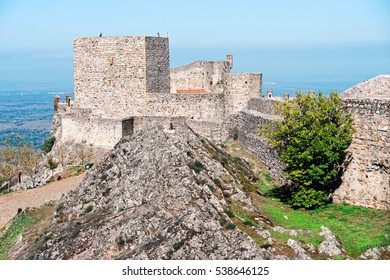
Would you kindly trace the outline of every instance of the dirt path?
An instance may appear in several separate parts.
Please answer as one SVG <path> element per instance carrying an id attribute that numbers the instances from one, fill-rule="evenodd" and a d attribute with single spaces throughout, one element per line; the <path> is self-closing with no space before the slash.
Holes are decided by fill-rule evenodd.
<path id="1" fill-rule="evenodd" d="M 35 189 L 31 189 L 19 192 L 12 193 L 5 195 L 0 195 L 0 229 L 10 220 L 16 215 L 18 208 L 34 207 L 38 207 L 51 200 L 60 198 L 62 194 L 66 193 L 76 188 L 85 176 L 85 173 L 78 176 L 70 177 L 62 180 L 53 182 L 41 187 Z"/>

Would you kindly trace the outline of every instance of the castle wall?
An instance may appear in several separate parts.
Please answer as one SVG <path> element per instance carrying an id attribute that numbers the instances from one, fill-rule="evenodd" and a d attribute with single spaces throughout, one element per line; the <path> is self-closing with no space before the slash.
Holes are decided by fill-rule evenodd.
<path id="1" fill-rule="evenodd" d="M 264 114 L 273 115 L 275 114 L 275 109 L 274 111 L 275 106 L 278 101 L 274 99 L 268 98 L 264 97 L 266 98 L 253 98 L 249 100 L 247 105 L 246 110 L 255 111 L 260 112 Z"/>
<path id="2" fill-rule="evenodd" d="M 74 40 L 74 81 L 75 103 L 76 107 L 90 108 L 98 111 L 103 110 L 106 105 L 107 100 L 115 100 L 121 103 L 131 102 L 132 94 L 150 92 L 169 93 L 169 55 L 168 38 L 154 37 L 93 37 L 91 38 L 79 38 Z"/>
<path id="3" fill-rule="evenodd" d="M 145 122 L 158 120 L 164 123 L 169 123 L 171 118 L 180 117 L 186 119 L 188 124 L 198 133 L 213 140 L 218 141 L 223 139 L 222 131 L 224 116 L 224 94 L 205 95 L 201 94 L 152 94 L 146 93 L 144 94 L 133 94 L 133 102 L 126 103 L 113 101 L 101 100 L 101 105 L 104 110 L 94 110 L 86 108 L 71 108 L 70 112 L 59 113 L 61 121 L 61 141 L 64 142 L 68 141 L 101 147 L 111 148 L 119 141 L 123 134 L 122 127 L 122 121 L 130 118 L 134 118 L 134 132 L 144 126 L 142 120 Z M 104 105 L 110 103 L 109 107 Z M 124 134 L 131 134 L 128 131 Z"/>
<path id="4" fill-rule="evenodd" d="M 245 109 L 232 117 L 227 124 L 231 129 L 230 134 L 235 136 L 243 144 L 246 149 L 256 155 L 269 169 L 269 171 L 276 180 L 282 183 L 284 182 L 283 175 L 283 166 L 277 153 L 273 147 L 269 145 L 266 139 L 259 135 L 259 131 L 258 129 L 260 125 L 271 124 L 280 117 L 273 114 L 276 101 L 264 98 L 254 98 L 249 100 L 248 105 Z"/>
<path id="5" fill-rule="evenodd" d="M 227 61 L 199 61 L 180 67 L 171 69 L 170 76 L 171 74 L 171 81 L 170 85 L 172 94 L 177 92 L 177 90 L 200 89 L 204 89 L 208 93 L 222 93 L 224 89 L 223 80 L 223 75 L 230 72 L 230 63 Z"/>
<path id="6" fill-rule="evenodd" d="M 78 115 L 72 114 L 62 115 L 62 135 L 61 142 L 64 143 L 69 142 L 82 144 L 86 146 L 110 149 L 122 138 L 122 121 L 120 120 L 106 119 L 92 118 L 88 113 Z"/>
<path id="7" fill-rule="evenodd" d="M 343 101 L 344 109 L 346 113 L 351 113 L 354 119 L 354 126 L 356 130 L 351 144 L 347 151 L 352 157 L 347 169 L 342 177 L 342 184 L 335 192 L 333 197 L 334 201 L 339 202 L 345 201 L 351 204 L 379 208 L 390 208 L 390 123 L 390 100 L 370 99 L 347 99 Z"/>
<path id="8" fill-rule="evenodd" d="M 152 37 L 145 37 L 145 46 L 146 68 L 146 92 L 157 93 L 170 93 L 170 70 L 169 47 L 168 38 Z"/>
<path id="9" fill-rule="evenodd" d="M 222 122 L 224 118 L 224 95 L 222 94 L 179 94 L 167 94 L 163 95 L 155 94 L 149 94 L 144 100 L 145 104 L 144 109 L 144 115 L 155 116 L 179 116 L 184 117 L 198 121 L 208 121 L 212 120 L 215 122 Z"/>
<path id="10" fill-rule="evenodd" d="M 262 73 L 228 73 L 224 75 L 225 84 L 226 104 L 226 110 L 230 115 L 244 109 L 251 98 L 257 98 L 261 96 L 262 86 Z"/>

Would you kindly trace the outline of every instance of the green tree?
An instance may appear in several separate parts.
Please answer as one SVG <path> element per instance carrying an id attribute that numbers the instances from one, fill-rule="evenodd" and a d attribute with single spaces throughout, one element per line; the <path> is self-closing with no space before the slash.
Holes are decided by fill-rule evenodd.
<path id="1" fill-rule="evenodd" d="M 18 135 L 11 136 L 7 136 L 6 140 L 2 141 L 2 145 L 0 147 L 0 180 L 5 181 L 9 180 L 20 172 L 24 173 L 32 177 L 37 171 L 38 165 L 42 157 L 41 151 L 35 149 L 32 143 L 25 143 L 23 137 Z"/>
<path id="2" fill-rule="evenodd" d="M 260 132 L 267 137 L 277 150 L 282 161 L 286 165 L 285 177 L 295 183 L 291 203 L 297 207 L 314 208 L 325 202 L 319 196 L 325 196 L 335 184 L 345 156 L 345 151 L 351 142 L 354 130 L 352 117 L 342 113 L 342 101 L 336 92 L 332 92 L 328 98 L 321 93 L 312 95 L 298 92 L 295 99 L 276 104 L 276 110 L 284 117 L 276 122 L 271 126 L 264 126 L 260 128 Z M 302 196 L 298 196 L 297 193 L 306 194 L 307 201 L 302 202 Z"/>
<path id="3" fill-rule="evenodd" d="M 43 150 L 45 154 L 49 153 L 52 149 L 53 146 L 56 139 L 54 136 L 50 136 L 49 138 L 44 140 L 43 146 Z"/>

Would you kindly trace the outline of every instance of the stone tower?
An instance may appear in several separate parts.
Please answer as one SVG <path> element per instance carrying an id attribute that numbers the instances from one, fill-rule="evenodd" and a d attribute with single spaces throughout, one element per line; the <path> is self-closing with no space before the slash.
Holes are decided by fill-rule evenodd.
<path id="1" fill-rule="evenodd" d="M 74 82 L 75 106 L 80 107 L 94 109 L 104 109 L 106 104 L 118 102 L 130 102 L 132 94 L 157 93 L 170 93 L 170 78 L 169 45 L 168 38 L 156 37 L 135 36 L 137 37 L 98 37 L 78 38 L 74 40 Z"/>
<path id="2" fill-rule="evenodd" d="M 229 52 L 226 57 L 226 59 L 229 63 L 229 66 L 231 70 L 233 67 L 233 56 L 231 52 Z"/>

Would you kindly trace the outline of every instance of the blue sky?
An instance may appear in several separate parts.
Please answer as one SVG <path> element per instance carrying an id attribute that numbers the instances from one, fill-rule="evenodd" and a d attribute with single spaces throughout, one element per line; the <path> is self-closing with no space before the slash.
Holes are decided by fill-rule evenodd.
<path id="1" fill-rule="evenodd" d="M 100 32 L 108 36 L 154 35 L 169 32 L 171 63 L 173 67 L 199 60 L 223 60 L 228 51 L 232 51 L 234 56 L 234 72 L 248 71 L 262 72 L 266 84 L 276 81 L 284 83 L 292 82 L 347 83 L 358 82 L 382 73 L 390 73 L 390 1 L 386 0 L 268 1 L 253 1 L 247 0 L 225 1 L 199 0 L 195 1 L 159 0 L 122 1 L 118 0 L 100 1 L 82 1 L 78 0 L 58 1 L 39 0 L 31 1 L 13 0 L 0 0 L 0 87 L 34 87 L 71 88 L 73 83 L 73 41 L 74 37 L 97 36 Z"/>

